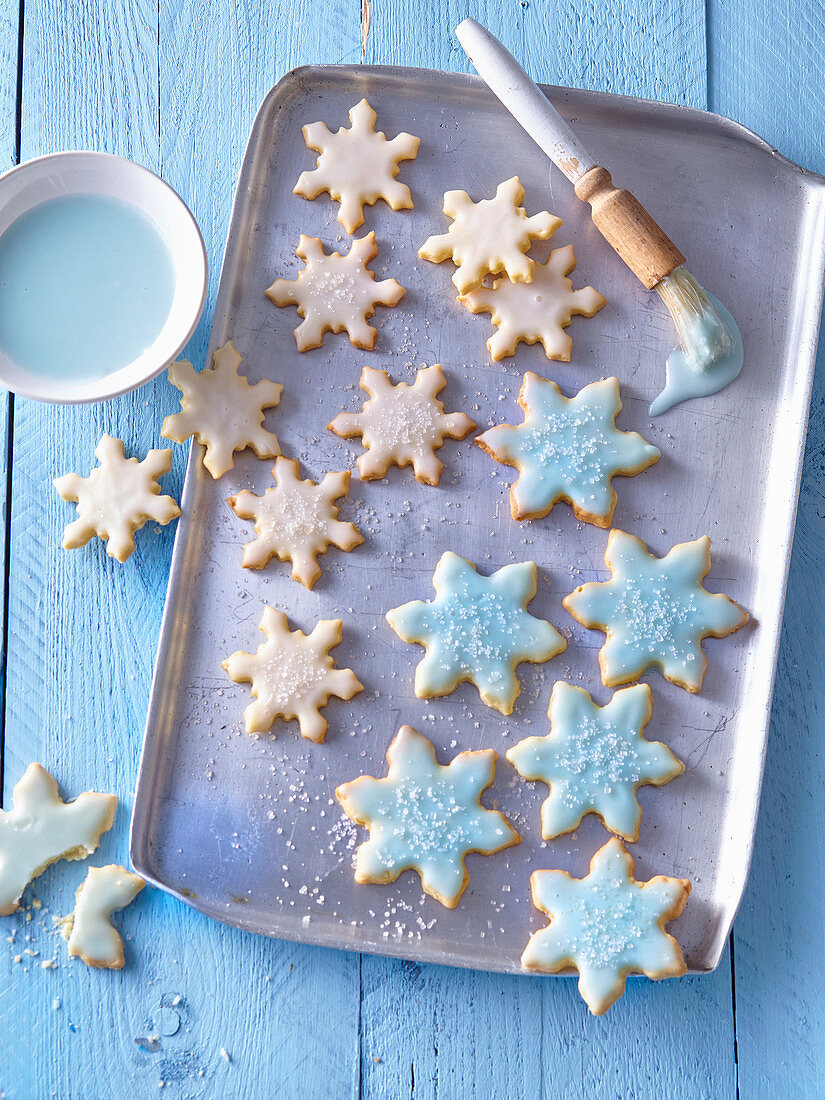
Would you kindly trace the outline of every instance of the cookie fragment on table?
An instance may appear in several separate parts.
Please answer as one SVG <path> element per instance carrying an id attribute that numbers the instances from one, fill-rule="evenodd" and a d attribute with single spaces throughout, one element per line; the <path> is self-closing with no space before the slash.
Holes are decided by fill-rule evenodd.
<path id="1" fill-rule="evenodd" d="M 350 127 L 331 132 L 323 121 L 304 126 L 302 131 L 307 147 L 319 153 L 316 169 L 301 173 L 293 192 L 311 201 L 324 191 L 341 204 L 337 219 L 349 234 L 364 223 L 363 206 L 383 200 L 394 210 L 413 209 L 413 203 L 408 186 L 397 180 L 401 161 L 416 158 L 420 139 L 404 131 L 389 141 L 383 132 L 375 130 L 376 113 L 365 98 L 349 111 Z"/>
<path id="2" fill-rule="evenodd" d="M 273 458 L 281 454 L 279 442 L 275 434 L 263 428 L 264 410 L 279 405 L 283 388 L 281 384 L 265 379 L 253 384 L 239 370 L 242 358 L 229 340 L 213 354 L 211 367 L 197 372 L 187 360 L 173 362 L 168 369 L 168 380 L 181 391 L 181 412 L 165 417 L 161 434 L 166 438 L 181 444 L 193 435 L 205 448 L 203 464 L 214 479 L 218 479 L 234 466 L 234 453 L 250 446 L 259 458 Z"/>
<path id="3" fill-rule="evenodd" d="M 531 876 L 533 905 L 550 917 L 550 924 L 532 935 L 522 956 L 523 968 L 551 974 L 572 967 L 579 972 L 578 990 L 593 1015 L 603 1015 L 623 994 L 628 974 L 641 973 L 654 980 L 684 975 L 686 966 L 680 945 L 665 929 L 666 924 L 681 914 L 692 888 L 689 880 L 659 875 L 643 883 L 634 879 L 634 861 L 618 838 L 613 838 L 594 854 L 588 875 L 579 880 L 560 870 L 537 870 Z"/>
<path id="4" fill-rule="evenodd" d="M 392 465 L 403 467 L 412 464 L 416 479 L 431 486 L 438 485 L 444 467 L 435 454 L 447 438 L 461 440 L 477 427 L 475 422 L 462 413 L 446 413 L 437 395 L 447 384 L 440 364 L 420 368 L 412 385 L 402 382 L 393 386 L 386 371 L 363 367 L 359 385 L 369 396 L 359 413 L 341 413 L 326 427 L 344 439 L 360 436 L 367 451 L 357 459 L 361 480 L 381 479 Z"/>
<path id="5" fill-rule="evenodd" d="M 490 855 L 518 842 L 521 838 L 501 813 L 487 809 L 479 803 L 482 792 L 493 783 L 496 754 L 493 749 L 460 752 L 447 766 L 438 764 L 433 744 L 411 726 L 403 725 L 386 753 L 389 768 L 385 779 L 364 775 L 337 788 L 335 793 L 348 817 L 369 829 L 370 837 L 356 851 L 355 882 L 382 884 L 394 882 L 404 870 L 414 870 L 420 875 L 423 891 L 450 909 L 456 906 L 469 881 L 464 859 L 470 851 Z"/>
<path id="6" fill-rule="evenodd" d="M 12 914 L 18 907 L 25 887 L 50 865 L 62 859 L 84 860 L 97 849 L 101 836 L 113 825 L 117 804 L 116 795 L 87 791 L 68 803 L 61 799 L 56 779 L 38 763 L 31 763 L 12 791 L 12 809 L 0 811 L 0 915 Z"/>
<path id="7" fill-rule="evenodd" d="M 75 908 L 63 924 L 63 935 L 68 941 L 68 954 L 80 958 L 90 967 L 113 969 L 121 969 L 124 965 L 124 951 L 123 940 L 110 921 L 112 914 L 130 904 L 146 884 L 143 879 L 118 865 L 109 865 L 102 867 L 92 867 L 76 893 Z"/>

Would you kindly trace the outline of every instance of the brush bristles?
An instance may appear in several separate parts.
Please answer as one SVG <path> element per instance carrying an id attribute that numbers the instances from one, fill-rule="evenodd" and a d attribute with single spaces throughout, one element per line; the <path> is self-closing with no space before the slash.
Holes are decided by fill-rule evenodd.
<path id="1" fill-rule="evenodd" d="M 680 266 L 656 284 L 655 289 L 672 316 L 679 340 L 688 364 L 697 371 L 707 370 L 721 358 L 730 353 L 734 342 L 734 336 L 713 300 L 685 267 Z"/>

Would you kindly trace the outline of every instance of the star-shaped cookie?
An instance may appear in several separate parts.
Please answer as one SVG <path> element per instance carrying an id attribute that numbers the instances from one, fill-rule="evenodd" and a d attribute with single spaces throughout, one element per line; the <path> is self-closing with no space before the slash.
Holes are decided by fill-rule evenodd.
<path id="1" fill-rule="evenodd" d="M 172 449 L 154 449 L 149 451 L 145 459 L 125 458 L 123 440 L 103 434 L 94 452 L 100 463 L 87 478 L 72 472 L 55 479 L 53 483 L 62 499 L 77 504 L 77 519 L 65 527 L 62 545 L 65 550 L 84 546 L 96 535 L 105 540 L 108 555 L 121 562 L 125 562 L 135 549 L 135 532 L 151 519 L 164 526 L 181 513 L 172 497 L 160 493 L 159 478 L 172 467 Z"/>
<path id="2" fill-rule="evenodd" d="M 79 957 L 90 967 L 120 969 L 124 964 L 123 940 L 110 921 L 111 914 L 130 904 L 145 885 L 145 880 L 120 866 L 114 865 L 90 868 L 84 881 L 76 892 L 75 908 L 63 925 L 63 933 L 68 942 L 68 955 Z"/>
<path id="3" fill-rule="evenodd" d="M 366 265 L 377 253 L 374 232 L 354 240 L 348 253 L 325 252 L 319 239 L 301 235 L 296 253 L 306 264 L 295 280 L 276 279 L 264 293 L 277 306 L 297 306 L 298 315 L 304 320 L 293 332 L 299 352 L 322 346 L 325 331 L 347 332 L 351 343 L 356 347 L 368 350 L 373 349 L 378 331 L 368 323 L 377 305 L 395 306 L 406 290 L 393 277 L 376 283 L 374 274 Z"/>
<path id="4" fill-rule="evenodd" d="M 618 838 L 613 838 L 593 855 L 588 876 L 579 880 L 560 870 L 538 870 L 531 875 L 533 904 L 551 918 L 549 925 L 533 934 L 521 958 L 525 969 L 552 974 L 572 966 L 579 974 L 578 989 L 593 1015 L 603 1015 L 623 993 L 628 973 L 642 973 L 654 980 L 683 975 L 686 969 L 682 951 L 675 939 L 665 931 L 665 924 L 679 916 L 692 889 L 689 880 L 659 875 L 643 883 L 633 878 L 634 862 Z"/>
<path id="5" fill-rule="evenodd" d="M 604 559 L 612 574 L 610 581 L 585 583 L 563 599 L 564 606 L 583 626 L 603 630 L 608 636 L 598 655 L 603 683 L 611 687 L 637 680 L 648 667 L 658 667 L 667 679 L 693 693 L 700 691 L 708 662 L 700 644 L 705 637 L 724 637 L 747 623 L 748 614 L 726 595 L 709 593 L 701 583 L 711 567 L 710 540 L 707 536 L 674 546 L 662 559 L 650 554 L 642 540 L 616 529 L 610 532 Z"/>
<path id="6" fill-rule="evenodd" d="M 345 439 L 361 436 L 367 451 L 356 460 L 362 481 L 382 478 L 392 464 L 401 467 L 412 464 L 416 478 L 429 485 L 438 485 L 443 466 L 434 452 L 441 447 L 446 438 L 463 439 L 476 427 L 475 423 L 462 413 L 445 414 L 443 404 L 436 396 L 447 384 L 440 365 L 436 364 L 419 370 L 412 385 L 401 383 L 393 385 L 385 371 L 367 367 L 363 369 L 359 385 L 369 396 L 359 413 L 341 413 L 326 427 Z"/>
<path id="7" fill-rule="evenodd" d="M 283 386 L 266 378 L 252 385 L 240 371 L 241 357 L 230 341 L 213 353 L 211 368 L 197 372 L 186 359 L 172 363 L 168 369 L 168 380 L 181 391 L 181 412 L 165 417 L 161 435 L 180 444 L 193 435 L 205 448 L 204 465 L 213 478 L 217 479 L 234 466 L 234 453 L 250 446 L 259 458 L 271 458 L 280 455 L 280 446 L 275 434 L 263 428 L 264 410 L 279 404 Z"/>
<path id="8" fill-rule="evenodd" d="M 571 336 L 563 331 L 570 323 L 574 314 L 591 317 L 604 306 L 606 298 L 590 286 L 573 292 L 571 280 L 566 277 L 576 264 L 572 245 L 553 250 L 546 264 L 536 264 L 532 279 L 529 283 L 515 283 L 506 278 L 499 278 L 490 289 L 483 286 L 459 297 L 461 301 L 471 313 L 490 312 L 492 323 L 498 329 L 486 343 L 494 362 L 513 355 L 519 342 L 530 344 L 541 343 L 549 360 L 570 361 L 572 346 Z"/>
<path id="9" fill-rule="evenodd" d="M 444 193 L 443 212 L 453 220 L 446 233 L 429 237 L 419 249 L 420 258 L 437 263 L 451 258 L 457 267 L 452 279 L 460 295 L 464 295 L 481 286 L 485 275 L 506 272 L 508 281 L 527 283 L 533 278 L 535 262 L 526 255 L 534 239 L 548 239 L 562 223 L 561 219 L 544 211 L 528 217 L 521 203 L 526 192 L 517 175 L 499 185 L 494 198 L 473 202 L 465 191 L 454 190 Z"/>
<path id="10" fill-rule="evenodd" d="M 552 625 L 529 614 L 525 608 L 537 590 L 537 565 L 530 561 L 503 567 L 488 577 L 478 574 L 471 563 L 450 551 L 443 553 L 432 578 L 437 598 L 431 602 L 413 601 L 388 612 L 386 618 L 393 629 L 404 642 L 424 644 L 426 655 L 416 668 L 415 692 L 419 699 L 447 695 L 461 682 L 475 683 L 483 702 L 505 714 L 510 714 L 521 687 L 514 670 L 520 662 L 542 663 L 566 649 L 566 641 Z"/>
<path id="11" fill-rule="evenodd" d="M 561 681 L 555 684 L 549 705 L 550 735 L 524 739 L 506 753 L 508 759 L 525 779 L 546 782 L 551 790 L 541 809 L 542 837 L 548 840 L 574 830 L 588 812 L 598 815 L 608 830 L 631 842 L 638 840 L 642 811 L 636 795 L 641 784 L 663 785 L 683 772 L 684 766 L 663 743 L 647 741 L 643 732 L 652 714 L 652 692 L 646 683 L 617 691 L 605 707 L 596 705 L 587 691 Z"/>
<path id="12" fill-rule="evenodd" d="M 402 726 L 386 753 L 389 767 L 386 779 L 364 775 L 337 788 L 336 795 L 349 818 L 369 829 L 370 837 L 356 851 L 355 882 L 383 884 L 394 882 L 404 870 L 414 869 L 420 875 L 423 891 L 449 908 L 455 908 L 468 883 L 468 874 L 463 860 L 470 851 L 489 855 L 518 842 L 521 838 L 500 812 L 488 810 L 479 803 L 481 794 L 493 781 L 496 756 L 494 749 L 461 752 L 446 767 L 437 763 L 432 743 L 409 725 Z"/>
<path id="13" fill-rule="evenodd" d="M 316 558 L 332 544 L 347 552 L 364 541 L 353 523 L 338 521 L 338 506 L 333 502 L 347 493 L 350 479 L 349 471 L 326 473 L 320 484 L 299 478 L 298 461 L 279 457 L 272 470 L 276 484 L 259 497 L 245 489 L 227 500 L 239 518 L 255 520 L 256 538 L 244 547 L 242 564 L 244 568 L 262 569 L 273 556 L 292 563 L 292 577 L 310 589 L 321 572 Z"/>
<path id="14" fill-rule="evenodd" d="M 415 159 L 421 139 L 402 132 L 389 142 L 383 132 L 375 130 L 376 113 L 365 98 L 349 111 L 350 127 L 331 132 L 323 121 L 303 126 L 303 135 L 308 148 L 320 153 L 315 170 L 301 173 L 293 193 L 312 200 L 323 192 L 328 192 L 332 199 L 341 202 L 337 220 L 350 234 L 363 223 L 363 204 L 372 205 L 382 198 L 394 210 L 413 209 L 409 188 L 396 180 L 401 160 Z"/>
<path id="15" fill-rule="evenodd" d="M 233 682 L 251 682 L 254 702 L 245 708 L 245 728 L 248 733 L 269 731 L 277 717 L 298 719 L 301 736 L 315 742 L 323 742 L 328 723 L 319 711 L 333 695 L 347 701 L 364 688 L 351 669 L 335 669 L 329 650 L 340 643 L 342 636 L 342 620 L 320 620 L 309 636 L 298 630 L 291 633 L 285 613 L 266 606 L 259 627 L 267 638 L 253 655 L 239 650 L 221 663 Z"/>
<path id="16" fill-rule="evenodd" d="M 610 480 L 617 475 L 635 475 L 659 460 L 660 452 L 637 433 L 621 431 L 615 427 L 615 419 L 622 406 L 616 377 L 589 384 L 571 398 L 565 398 L 556 384 L 528 371 L 524 377 L 518 402 L 525 414 L 522 425 L 502 425 L 489 429 L 474 441 L 499 462 L 518 468 L 520 475 L 510 491 L 511 515 L 518 520 L 545 517 L 560 499 L 570 503 L 578 519 L 602 527 L 609 527 L 618 498 Z"/>

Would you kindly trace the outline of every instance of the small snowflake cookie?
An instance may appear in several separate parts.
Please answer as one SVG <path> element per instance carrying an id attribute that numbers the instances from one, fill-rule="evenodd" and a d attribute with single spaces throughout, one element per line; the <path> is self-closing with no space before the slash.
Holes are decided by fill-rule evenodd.
<path id="1" fill-rule="evenodd" d="M 416 478 L 427 485 L 438 486 L 443 466 L 434 452 L 442 446 L 446 438 L 464 439 L 477 425 L 462 413 L 446 413 L 437 395 L 447 384 L 440 365 L 436 364 L 419 370 L 412 385 L 401 383 L 393 385 L 385 371 L 367 367 L 363 369 L 359 385 L 369 396 L 359 413 L 340 413 L 327 427 L 345 440 L 359 435 L 368 451 L 357 459 L 361 480 L 381 479 L 392 465 L 402 467 L 412 464 Z"/>
<path id="2" fill-rule="evenodd" d="M 543 211 L 529 217 L 521 205 L 525 192 L 517 176 L 498 185 L 495 197 L 474 203 L 466 192 L 459 190 L 447 191 L 444 196 L 443 211 L 453 221 L 446 233 L 429 237 L 420 248 L 419 257 L 437 263 L 451 258 L 457 268 L 452 279 L 460 295 L 464 295 L 481 286 L 485 275 L 506 272 L 508 282 L 528 283 L 534 276 L 535 262 L 526 255 L 534 239 L 548 239 L 562 223 L 561 219 Z"/>
<path id="3" fill-rule="evenodd" d="M 573 292 L 571 280 L 565 277 L 576 266 L 572 245 L 553 250 L 546 264 L 536 264 L 532 280 L 528 283 L 515 283 L 506 278 L 500 278 L 489 288 L 482 286 L 459 298 L 471 313 L 490 313 L 492 322 L 498 329 L 486 343 L 493 361 L 514 355 L 519 342 L 530 344 L 541 343 L 549 360 L 570 361 L 572 338 L 562 330 L 571 323 L 573 314 L 591 317 L 605 305 L 606 298 L 590 286 Z"/>
<path id="4" fill-rule="evenodd" d="M 291 633 L 285 613 L 266 606 L 259 627 L 267 638 L 253 655 L 239 650 L 223 662 L 222 666 L 233 681 L 250 683 L 255 702 L 246 707 L 244 714 L 246 732 L 269 732 L 276 718 L 298 718 L 301 736 L 315 742 L 324 741 L 328 723 L 319 712 L 332 695 L 347 701 L 364 688 L 350 668 L 335 669 L 329 650 L 340 643 L 342 636 L 342 620 L 320 620 L 308 637 L 300 629 Z"/>
<path id="5" fill-rule="evenodd" d="M 302 173 L 293 192 L 311 201 L 324 191 L 341 204 L 337 220 L 349 234 L 363 224 L 363 205 L 373 205 L 381 198 L 394 210 L 413 209 L 409 188 L 396 180 L 401 160 L 415 159 L 421 139 L 402 132 L 389 142 L 383 132 L 375 130 L 376 113 L 365 98 L 349 111 L 350 128 L 343 127 L 332 133 L 323 121 L 305 125 L 302 132 L 308 148 L 320 153 L 315 170 Z"/>
<path id="6" fill-rule="evenodd" d="M 228 503 L 240 518 L 254 520 L 256 538 L 244 547 L 242 564 L 244 568 L 262 569 L 274 555 L 280 560 L 292 562 L 292 577 L 310 590 L 322 571 L 316 557 L 332 545 L 347 552 L 363 542 L 363 537 L 352 523 L 338 520 L 338 508 L 334 501 L 348 493 L 350 472 L 331 472 L 325 475 L 320 484 L 299 478 L 298 461 L 279 457 L 272 471 L 276 484 L 259 496 L 245 490 L 228 499 Z"/>
<path id="7" fill-rule="evenodd" d="M 181 444 L 193 435 L 205 448 L 204 465 L 213 478 L 217 479 L 234 466 L 234 453 L 250 446 L 259 458 L 271 458 L 280 455 L 280 446 L 275 434 L 263 428 L 264 410 L 279 405 L 283 385 L 265 379 L 253 384 L 239 371 L 241 357 L 230 341 L 213 353 L 211 368 L 196 372 L 188 360 L 173 362 L 168 369 L 168 380 L 181 391 L 181 412 L 165 417 L 161 434 L 166 438 Z"/>
<path id="8" fill-rule="evenodd" d="M 693 693 L 700 691 L 708 663 L 700 642 L 707 637 L 725 637 L 748 622 L 748 614 L 726 595 L 709 593 L 701 583 L 711 568 L 710 540 L 707 536 L 674 546 L 663 558 L 654 557 L 639 538 L 616 529 L 610 532 L 604 559 L 612 575 L 610 581 L 586 583 L 564 598 L 563 605 L 582 626 L 603 630 L 607 636 L 598 656 L 604 685 L 617 686 L 637 680 L 648 667 L 658 667 L 667 679 Z"/>
<path id="9" fill-rule="evenodd" d="M 374 274 L 367 265 L 377 253 L 374 232 L 354 240 L 348 253 L 325 252 L 319 239 L 301 235 L 296 253 L 306 264 L 295 280 L 276 279 L 266 291 L 266 296 L 277 306 L 297 306 L 298 315 L 304 320 L 293 332 L 299 352 L 322 346 L 325 332 L 347 332 L 351 343 L 358 348 L 372 350 L 377 337 L 377 330 L 367 322 L 378 305 L 395 306 L 406 291 L 393 277 L 376 283 Z"/>
<path id="10" fill-rule="evenodd" d="M 348 817 L 369 830 L 370 836 L 356 851 L 355 882 L 381 884 L 393 883 L 405 870 L 414 870 L 420 875 L 423 891 L 450 909 L 456 906 L 469 881 L 464 859 L 470 851 L 490 855 L 518 842 L 521 838 L 501 813 L 486 809 L 480 802 L 481 793 L 493 782 L 496 754 L 493 749 L 460 752 L 446 767 L 437 763 L 433 744 L 408 724 L 401 727 L 386 754 L 389 766 L 386 778 L 362 776 L 337 788 L 336 795 Z"/>
<path id="11" fill-rule="evenodd" d="M 450 694 L 462 681 L 474 683 L 484 703 L 504 714 L 510 714 L 521 688 L 514 669 L 521 662 L 543 663 L 566 649 L 566 641 L 550 623 L 536 618 L 525 609 L 537 591 L 537 565 L 530 561 L 503 567 L 490 576 L 481 576 L 470 562 L 450 551 L 443 554 L 432 577 L 437 599 L 431 602 L 413 601 L 387 612 L 387 622 L 404 642 L 423 644 L 427 653 L 415 672 L 415 694 L 422 699 Z"/>
<path id="12" fill-rule="evenodd" d="M 65 550 L 83 547 L 96 535 L 105 540 L 107 553 L 120 562 L 126 561 L 135 549 L 135 532 L 150 520 L 164 526 L 181 513 L 172 497 L 160 493 L 159 478 L 172 467 L 172 449 L 150 449 L 145 459 L 126 458 L 122 440 L 104 434 L 94 452 L 100 463 L 86 478 L 72 472 L 56 479 L 53 483 L 59 494 L 65 501 L 76 502 L 78 518 L 65 528 L 62 545 Z"/>
<path id="13" fill-rule="evenodd" d="M 598 815 L 607 829 L 630 842 L 638 840 L 642 811 L 636 794 L 640 785 L 663 785 L 683 772 L 684 766 L 662 742 L 649 742 L 643 732 L 652 714 L 652 691 L 646 683 L 617 691 L 605 707 L 596 705 L 587 691 L 560 681 L 554 685 L 549 707 L 550 735 L 525 738 L 505 754 L 524 779 L 547 783 L 551 790 L 541 809 L 542 838 L 546 840 L 574 831 L 588 812 Z"/>
<path id="14" fill-rule="evenodd" d="M 646 442 L 639 433 L 622 431 L 615 427 L 615 419 L 622 406 L 616 377 L 589 384 L 568 400 L 556 384 L 528 371 L 524 377 L 518 401 L 525 414 L 522 425 L 499 425 L 477 437 L 474 442 L 499 462 L 518 468 L 520 475 L 510 491 L 511 515 L 517 520 L 545 517 L 558 501 L 568 501 L 578 519 L 604 528 L 610 525 L 618 498 L 610 480 L 617 475 L 631 476 L 639 473 L 660 459 L 660 450 Z"/>
<path id="15" fill-rule="evenodd" d="M 594 854 L 588 875 L 579 880 L 560 870 L 538 870 L 531 875 L 532 896 L 535 907 L 550 917 L 550 924 L 532 935 L 522 956 L 523 968 L 551 974 L 571 967 L 579 972 L 578 990 L 593 1015 L 602 1015 L 622 996 L 629 973 L 641 973 L 654 980 L 683 975 L 687 971 L 682 951 L 675 939 L 665 931 L 665 924 L 681 915 L 692 887 L 687 879 L 657 876 L 644 883 L 634 879 L 634 861 L 618 838 L 613 838 Z"/>
<path id="16" fill-rule="evenodd" d="M 110 829 L 114 821 L 117 804 L 117 796 L 89 791 L 66 803 L 60 797 L 56 779 L 39 764 L 31 763 L 12 791 L 12 809 L 0 811 L 0 915 L 9 915 L 17 909 L 25 887 L 49 866 L 61 859 L 84 860 L 97 849 L 102 834 Z"/>
<path id="17" fill-rule="evenodd" d="M 69 956 L 79 957 L 90 967 L 113 969 L 121 969 L 124 965 L 124 953 L 123 940 L 110 921 L 111 914 L 130 904 L 146 884 L 143 879 L 118 865 L 89 868 L 86 879 L 77 890 L 74 910 L 62 923 L 62 933 L 68 941 Z"/>

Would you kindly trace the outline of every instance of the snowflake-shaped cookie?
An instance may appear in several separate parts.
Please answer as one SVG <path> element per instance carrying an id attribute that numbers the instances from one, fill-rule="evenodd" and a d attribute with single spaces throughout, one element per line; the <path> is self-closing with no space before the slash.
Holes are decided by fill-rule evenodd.
<path id="1" fill-rule="evenodd" d="M 84 546 L 96 535 L 107 541 L 106 552 L 120 562 L 125 562 L 135 549 L 134 533 L 150 519 L 164 526 L 181 513 L 172 497 L 160 494 L 159 478 L 172 467 L 172 449 L 154 449 L 149 451 L 145 459 L 125 458 L 123 440 L 103 434 L 94 452 L 100 463 L 86 478 L 74 473 L 67 474 L 54 480 L 53 484 L 63 499 L 77 504 L 78 519 L 65 527 L 62 545 L 65 550 Z"/>
<path id="2" fill-rule="evenodd" d="M 245 568 L 262 569 L 273 556 L 292 563 L 292 577 L 309 589 L 322 572 L 316 558 L 332 544 L 347 552 L 363 542 L 363 538 L 352 523 L 337 520 L 338 508 L 334 501 L 348 492 L 350 472 L 331 472 L 325 475 L 320 484 L 299 478 L 298 461 L 279 457 L 272 471 L 276 484 L 259 496 L 245 490 L 229 498 L 228 502 L 239 518 L 255 520 L 256 539 L 244 547 L 242 564 Z"/>
<path id="3" fill-rule="evenodd" d="M 553 250 L 546 264 L 536 264 L 532 280 L 528 283 L 514 283 L 506 278 L 499 278 L 490 289 L 483 286 L 460 297 L 460 301 L 473 313 L 488 312 L 497 330 L 486 343 L 494 362 L 513 355 L 519 342 L 530 344 L 541 343 L 549 360 L 569 361 L 572 348 L 572 338 L 562 330 L 569 325 L 574 314 L 591 317 L 604 306 L 606 298 L 590 286 L 573 292 L 571 280 L 566 277 L 576 264 L 572 245 Z"/>
<path id="4" fill-rule="evenodd" d="M 666 923 L 680 916 L 691 890 L 690 881 L 661 875 L 641 883 L 633 878 L 634 862 L 618 838 L 613 838 L 593 855 L 588 876 L 579 880 L 560 870 L 538 870 L 531 875 L 533 904 L 552 919 L 549 925 L 532 935 L 522 956 L 522 965 L 529 970 L 554 973 L 572 966 L 579 972 L 579 992 L 594 1015 L 604 1014 L 623 993 L 628 973 L 642 973 L 654 980 L 683 975 L 687 971 L 682 952 L 676 940 L 664 930 Z"/>
<path id="5" fill-rule="evenodd" d="M 264 410 L 279 404 L 283 386 L 267 379 L 251 384 L 239 370 L 241 357 L 230 341 L 213 353 L 212 367 L 197 373 L 186 359 L 172 363 L 168 369 L 168 380 L 182 392 L 181 412 L 165 417 L 161 435 L 180 444 L 193 435 L 205 447 L 204 466 L 216 480 L 234 466 L 234 453 L 250 446 L 259 458 L 271 458 L 280 455 L 280 445 L 275 434 L 263 428 Z"/>
<path id="6" fill-rule="evenodd" d="M 276 717 L 298 719 L 302 737 L 317 742 L 323 741 L 328 723 L 319 712 L 332 695 L 347 701 L 364 688 L 351 669 L 335 669 L 329 650 L 340 643 L 342 636 L 342 620 L 320 620 L 309 636 L 298 630 L 291 633 L 285 613 L 266 606 L 259 627 L 267 638 L 253 655 L 239 650 L 221 664 L 234 682 L 250 682 L 255 702 L 246 707 L 244 714 L 246 732 L 268 732 Z"/>
<path id="7" fill-rule="evenodd" d="M 709 593 L 701 583 L 711 566 L 709 537 L 674 546 L 663 559 L 650 554 L 642 540 L 616 529 L 610 532 L 604 559 L 613 576 L 606 582 L 588 582 L 563 599 L 564 606 L 583 626 L 603 630 L 608 636 L 598 655 L 603 683 L 611 687 L 637 680 L 648 667 L 658 667 L 667 679 L 693 693 L 700 691 L 708 662 L 700 644 L 705 637 L 724 637 L 747 623 L 748 614 L 726 595 Z"/>
<path id="8" fill-rule="evenodd" d="M 511 513 L 516 520 L 544 517 L 560 499 L 571 503 L 577 519 L 603 527 L 610 525 L 618 498 L 610 480 L 615 476 L 637 474 L 658 460 L 661 452 L 636 433 L 621 431 L 615 427 L 615 419 L 622 406 L 617 378 L 610 378 L 586 386 L 570 399 L 564 397 L 556 384 L 528 371 L 524 377 L 518 402 L 525 414 L 522 425 L 499 425 L 477 437 L 474 441 L 495 459 L 519 470 L 519 477 L 510 490 Z"/>
<path id="9" fill-rule="evenodd" d="M 430 236 L 419 249 L 420 258 L 438 263 L 451 258 L 458 268 L 451 279 L 462 296 L 481 286 L 485 275 L 506 272 L 509 281 L 527 283 L 533 278 L 535 262 L 526 255 L 534 239 L 548 239 L 562 223 L 561 219 L 544 211 L 528 217 L 524 208 L 520 206 L 525 193 L 518 177 L 513 177 L 498 186 L 495 197 L 474 203 L 466 192 L 459 190 L 447 191 L 444 196 L 443 212 L 453 220 L 446 234 Z"/>
<path id="10" fill-rule="evenodd" d="M 277 306 L 296 306 L 299 316 L 304 319 L 294 332 L 297 347 L 300 352 L 322 346 L 324 333 L 346 331 L 352 344 L 360 349 L 373 349 L 378 331 L 368 323 L 377 305 L 395 306 L 406 290 L 393 277 L 376 283 L 374 274 L 366 265 L 377 253 L 374 232 L 363 237 L 354 240 L 348 253 L 325 252 L 319 239 L 301 235 L 296 253 L 306 264 L 295 280 L 276 279 L 265 293 Z"/>
<path id="11" fill-rule="evenodd" d="M 369 396 L 360 413 L 341 413 L 326 427 L 345 439 L 361 436 L 367 451 L 356 460 L 362 481 L 382 478 L 392 464 L 401 467 L 413 464 L 416 479 L 430 485 L 438 485 L 443 466 L 434 453 L 447 438 L 464 439 L 477 425 L 462 413 L 445 414 L 442 402 L 435 396 L 446 386 L 446 380 L 439 364 L 420 369 L 412 386 L 405 383 L 393 385 L 385 371 L 367 367 L 363 369 L 359 385 Z"/>
<path id="12" fill-rule="evenodd" d="M 574 830 L 588 812 L 598 814 L 607 829 L 631 842 L 638 839 L 642 810 L 635 793 L 642 784 L 662 785 L 683 772 L 684 766 L 662 742 L 649 742 L 643 732 L 652 714 L 652 692 L 646 683 L 617 691 L 607 705 L 599 708 L 585 690 L 560 681 L 555 684 L 549 706 L 550 736 L 525 738 L 505 754 L 525 779 L 546 782 L 551 790 L 541 809 L 542 838 L 551 839 Z"/>
<path id="13" fill-rule="evenodd" d="M 79 957 L 90 967 L 120 969 L 124 964 L 123 940 L 110 921 L 111 914 L 130 904 L 145 885 L 144 879 L 117 865 L 90 868 L 86 878 L 77 891 L 74 911 L 63 923 L 63 935 L 68 941 L 68 955 Z"/>
<path id="14" fill-rule="evenodd" d="M 386 753 L 389 767 L 386 779 L 364 775 L 337 788 L 336 795 L 349 818 L 369 829 L 370 837 L 356 851 L 355 882 L 383 884 L 394 882 L 404 870 L 414 869 L 420 875 L 423 891 L 449 908 L 455 908 L 469 881 L 463 859 L 471 851 L 490 855 L 521 840 L 502 814 L 482 807 L 480 794 L 493 782 L 496 754 L 493 749 L 461 752 L 446 766 L 438 765 L 432 743 L 409 725 L 403 725 Z"/>
<path id="15" fill-rule="evenodd" d="M 421 139 L 402 132 L 389 142 L 383 132 L 375 130 L 376 114 L 365 98 L 349 111 L 350 128 L 342 127 L 333 134 L 322 121 L 303 126 L 303 134 L 307 147 L 320 153 L 315 170 L 302 173 L 293 192 L 311 200 L 326 191 L 332 199 L 340 202 L 338 221 L 350 234 L 363 223 L 363 204 L 372 205 L 382 198 L 394 210 L 413 209 L 409 188 L 396 180 L 401 160 L 415 159 Z"/>
<path id="16" fill-rule="evenodd" d="M 117 804 L 117 796 L 94 792 L 85 792 L 67 804 L 60 798 L 57 780 L 39 764 L 32 762 L 13 789 L 11 810 L 0 810 L 0 917 L 16 911 L 26 885 L 53 863 L 61 859 L 83 860 L 97 849 L 102 834 L 110 829 L 114 820 Z"/>
<path id="17" fill-rule="evenodd" d="M 529 561 L 503 567 L 488 577 L 478 574 L 471 563 L 450 551 L 443 554 L 432 578 L 437 598 L 431 602 L 414 601 L 387 612 L 387 621 L 404 642 L 424 644 L 426 655 L 416 668 L 415 692 L 419 699 L 447 695 L 461 682 L 475 683 L 484 702 L 504 714 L 510 714 L 521 687 L 514 670 L 520 662 L 542 663 L 566 649 L 566 641 L 552 625 L 527 613 L 526 606 L 537 592 L 537 563 Z"/>

